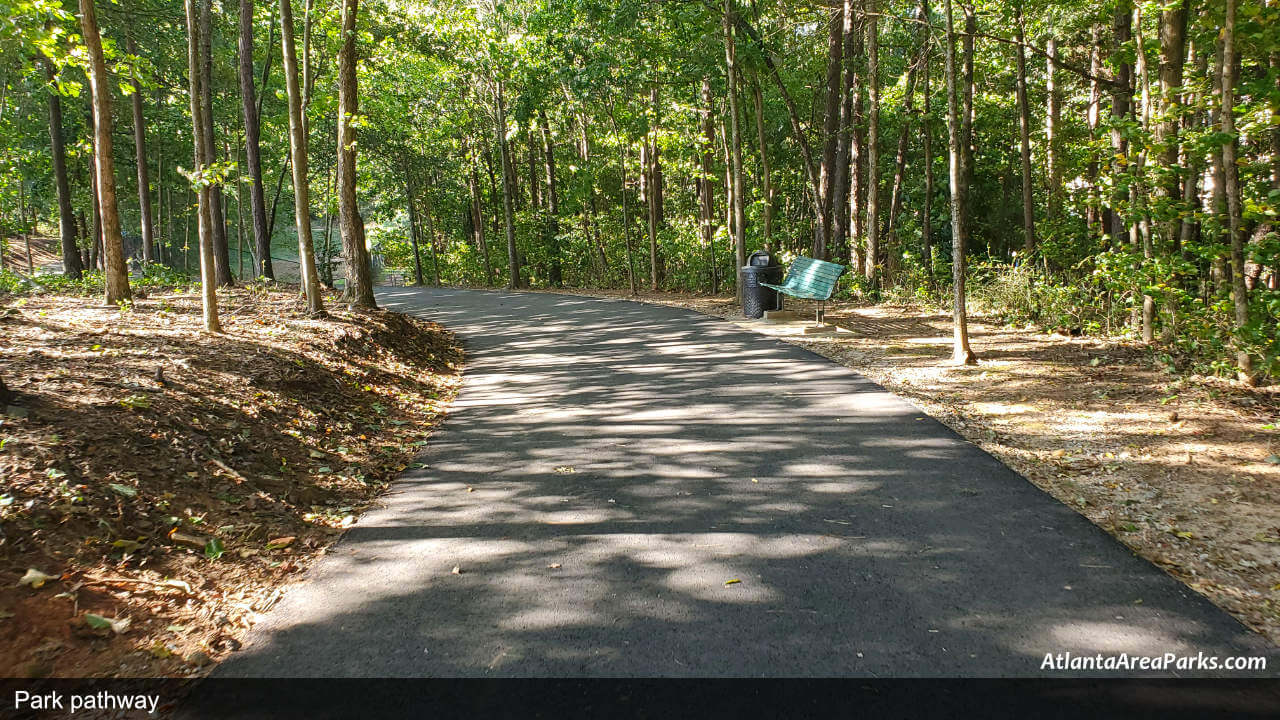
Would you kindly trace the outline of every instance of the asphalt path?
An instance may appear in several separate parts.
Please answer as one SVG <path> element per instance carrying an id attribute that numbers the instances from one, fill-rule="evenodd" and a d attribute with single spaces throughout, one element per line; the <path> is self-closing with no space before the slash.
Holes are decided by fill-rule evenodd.
<path id="1" fill-rule="evenodd" d="M 1278 658 L 1262 638 L 955 433 L 858 374 L 799 348 L 693 312 L 637 303 L 538 293 L 383 287 L 378 296 L 383 306 L 441 322 L 458 333 L 468 353 L 464 387 L 421 462 L 393 485 L 382 506 L 366 514 L 254 630 L 247 645 L 219 668 L 214 677 L 694 677 L 1095 676 L 1273 675 Z M 1153 672 L 1056 671 L 1045 667 L 1046 654 L 1270 656 L 1265 673 L 1209 672 L 1203 668 Z"/>

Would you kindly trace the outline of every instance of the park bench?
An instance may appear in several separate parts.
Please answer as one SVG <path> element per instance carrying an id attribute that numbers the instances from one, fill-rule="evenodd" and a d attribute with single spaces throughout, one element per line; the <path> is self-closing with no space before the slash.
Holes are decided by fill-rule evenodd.
<path id="1" fill-rule="evenodd" d="M 771 288 L 783 294 L 802 299 L 817 300 L 819 304 L 816 314 L 816 321 L 819 326 L 823 325 L 825 314 L 825 303 L 831 296 L 835 288 L 837 280 L 846 268 L 842 265 L 805 257 L 797 257 L 791 263 L 782 285 L 764 283 L 760 285 Z"/>
<path id="2" fill-rule="evenodd" d="M 385 274 L 386 285 L 394 287 L 405 286 L 405 273 L 398 271 L 390 271 Z"/>

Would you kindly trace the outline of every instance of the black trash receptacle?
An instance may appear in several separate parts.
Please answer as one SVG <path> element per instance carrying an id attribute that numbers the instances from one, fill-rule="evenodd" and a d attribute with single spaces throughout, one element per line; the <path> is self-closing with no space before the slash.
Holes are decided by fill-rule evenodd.
<path id="1" fill-rule="evenodd" d="M 760 284 L 764 281 L 773 284 L 780 284 L 783 276 L 783 268 L 769 252 L 761 250 L 753 253 L 748 260 L 748 264 L 740 269 L 739 279 L 742 284 L 744 316 L 750 318 L 761 318 L 766 310 L 774 310 L 781 309 L 780 298 L 776 291 Z"/>

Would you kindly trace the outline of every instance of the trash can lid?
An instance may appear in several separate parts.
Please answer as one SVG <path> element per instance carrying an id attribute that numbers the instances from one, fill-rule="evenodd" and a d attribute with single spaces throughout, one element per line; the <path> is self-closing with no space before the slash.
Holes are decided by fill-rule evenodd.
<path id="1" fill-rule="evenodd" d="M 748 266 L 763 267 L 772 266 L 777 264 L 768 250 L 760 250 L 752 253 L 748 261 Z"/>

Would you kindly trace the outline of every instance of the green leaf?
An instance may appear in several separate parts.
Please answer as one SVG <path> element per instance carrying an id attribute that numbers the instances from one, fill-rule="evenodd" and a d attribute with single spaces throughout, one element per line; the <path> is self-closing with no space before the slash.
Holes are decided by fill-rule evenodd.
<path id="1" fill-rule="evenodd" d="M 138 493 L 136 489 L 132 487 L 114 483 L 109 485 L 110 489 L 116 493 L 126 497 L 136 497 Z"/>
<path id="2" fill-rule="evenodd" d="M 84 618 L 86 624 L 95 629 L 105 629 L 113 627 L 111 621 L 104 617 L 91 613 L 85 613 Z"/>
<path id="3" fill-rule="evenodd" d="M 221 557 L 225 551 L 224 545 L 219 538 L 212 538 L 206 543 L 204 551 L 205 557 L 211 560 L 215 560 Z"/>

